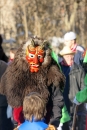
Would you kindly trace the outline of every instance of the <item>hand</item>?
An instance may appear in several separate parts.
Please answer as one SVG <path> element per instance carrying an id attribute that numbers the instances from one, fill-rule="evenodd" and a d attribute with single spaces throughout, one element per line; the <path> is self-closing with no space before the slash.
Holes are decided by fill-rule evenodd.
<path id="1" fill-rule="evenodd" d="M 12 130 L 19 130 L 17 129 L 21 126 L 19 124 L 17 127 Z"/>
<path id="2" fill-rule="evenodd" d="M 56 130 L 56 128 L 52 125 L 49 124 L 48 128 L 45 130 Z"/>
<path id="3" fill-rule="evenodd" d="M 76 96 L 73 101 L 73 103 L 77 104 L 75 105 L 79 105 L 82 104 L 78 102 L 76 98 Z"/>
<path id="4" fill-rule="evenodd" d="M 57 130 L 62 130 L 63 123 L 60 123 L 58 128 L 57 126 Z"/>

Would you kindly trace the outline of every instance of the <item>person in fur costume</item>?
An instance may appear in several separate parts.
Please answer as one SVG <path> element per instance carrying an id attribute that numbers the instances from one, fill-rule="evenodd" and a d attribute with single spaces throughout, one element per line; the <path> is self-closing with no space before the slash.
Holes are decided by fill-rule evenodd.
<path id="1" fill-rule="evenodd" d="M 46 100 L 47 104 L 47 110 L 46 123 L 49 123 L 57 127 L 58 127 L 59 123 L 60 123 L 59 120 L 61 117 L 62 108 L 64 104 L 63 97 L 61 90 L 62 90 L 65 84 L 65 77 L 61 72 L 57 64 L 51 56 L 51 49 L 50 49 L 48 41 L 36 37 L 34 38 L 30 38 L 25 42 L 22 45 L 17 51 L 15 55 L 14 61 L 8 67 L 2 78 L 1 77 L 0 93 L 6 95 L 9 105 L 11 105 L 14 109 L 14 110 L 13 114 L 19 126 L 24 121 L 22 117 L 23 117 L 22 109 L 24 97 L 32 92 L 36 92 L 40 93 L 42 97 Z"/>

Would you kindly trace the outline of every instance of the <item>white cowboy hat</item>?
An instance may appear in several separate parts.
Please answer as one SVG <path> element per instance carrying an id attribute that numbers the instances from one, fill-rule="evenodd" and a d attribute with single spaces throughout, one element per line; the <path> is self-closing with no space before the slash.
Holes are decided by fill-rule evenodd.
<path id="1" fill-rule="evenodd" d="M 60 56 L 71 54 L 73 54 L 73 56 L 76 52 L 77 51 L 72 51 L 68 46 L 64 46 L 63 48 L 59 53 Z"/>
<path id="2" fill-rule="evenodd" d="M 67 32 L 64 36 L 64 41 L 68 41 L 76 39 L 76 34 L 73 32 Z"/>

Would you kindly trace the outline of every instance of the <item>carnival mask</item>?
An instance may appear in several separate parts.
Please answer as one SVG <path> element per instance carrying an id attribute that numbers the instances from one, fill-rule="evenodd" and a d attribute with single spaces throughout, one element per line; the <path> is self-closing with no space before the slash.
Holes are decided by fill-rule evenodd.
<path id="1" fill-rule="evenodd" d="M 29 63 L 30 67 L 30 71 L 33 72 L 38 72 L 39 70 L 39 68 L 41 64 L 44 60 L 44 50 L 40 47 L 42 46 L 36 46 L 36 47 L 32 45 L 29 45 L 27 48 L 26 54 L 26 58 Z"/>

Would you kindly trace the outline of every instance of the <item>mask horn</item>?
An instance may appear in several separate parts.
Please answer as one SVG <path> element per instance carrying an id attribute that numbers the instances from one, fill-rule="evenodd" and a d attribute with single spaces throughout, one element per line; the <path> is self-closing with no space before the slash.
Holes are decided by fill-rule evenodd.
<path id="1" fill-rule="evenodd" d="M 31 45 L 34 46 L 35 46 L 35 43 L 33 39 L 31 41 Z"/>
<path id="2" fill-rule="evenodd" d="M 45 49 L 49 47 L 49 42 L 45 40 L 41 46 L 43 47 L 41 48 L 45 48 Z"/>

